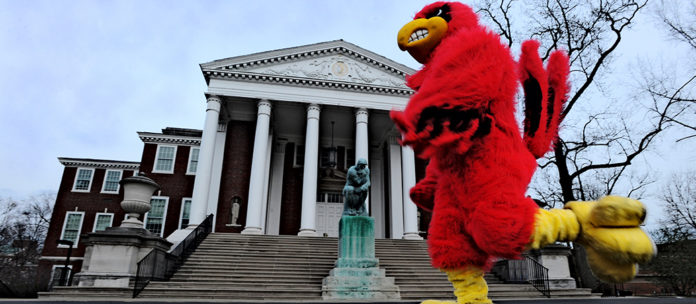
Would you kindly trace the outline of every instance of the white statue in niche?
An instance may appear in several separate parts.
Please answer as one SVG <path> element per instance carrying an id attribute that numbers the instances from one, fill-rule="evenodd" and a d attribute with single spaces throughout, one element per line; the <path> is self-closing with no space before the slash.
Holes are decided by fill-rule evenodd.
<path id="1" fill-rule="evenodd" d="M 241 225 L 237 223 L 239 217 L 239 213 L 241 198 L 237 196 L 233 197 L 233 202 L 230 209 L 230 223 L 225 226 L 237 227 L 240 227 Z"/>

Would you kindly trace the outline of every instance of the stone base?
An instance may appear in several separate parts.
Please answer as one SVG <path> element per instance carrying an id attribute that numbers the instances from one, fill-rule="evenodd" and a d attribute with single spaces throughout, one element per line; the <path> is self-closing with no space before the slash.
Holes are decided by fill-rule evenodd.
<path id="1" fill-rule="evenodd" d="M 400 299 L 399 287 L 395 285 L 394 278 L 385 276 L 384 270 L 376 267 L 371 268 L 336 268 L 331 271 L 330 276 L 323 278 L 322 291 L 322 297 L 325 300 L 340 299 L 377 299 L 381 300 Z"/>
<path id="2" fill-rule="evenodd" d="M 108 287 L 119 288 L 128 287 L 130 278 L 135 277 L 137 270 L 137 263 L 152 250 L 168 251 L 172 244 L 164 239 L 142 228 L 110 227 L 103 231 L 90 233 L 82 237 L 82 242 L 86 245 L 84 258 L 80 273 L 75 274 L 75 281 L 77 286 L 86 287 Z"/>
<path id="3" fill-rule="evenodd" d="M 310 230 L 304 229 L 306 230 L 301 230 L 298 232 L 298 236 L 304 236 L 313 237 L 317 237 L 318 235 L 315 230 Z"/>
<path id="4" fill-rule="evenodd" d="M 166 240 L 173 244 L 170 248 L 170 252 L 174 249 L 192 232 L 198 226 L 191 225 L 183 229 L 178 229 L 168 236 L 167 236 Z"/>
<path id="5" fill-rule="evenodd" d="M 91 273 L 82 272 L 75 274 L 74 280 L 78 282 L 78 287 L 104 287 L 127 288 L 129 287 L 129 283 L 131 279 L 135 279 L 135 275 L 124 274 L 120 273 Z"/>
<path id="6" fill-rule="evenodd" d="M 322 296 L 324 300 L 341 299 L 372 299 L 387 300 L 400 299 L 399 287 L 394 284 L 394 278 L 386 277 L 385 270 L 378 268 L 379 262 L 375 256 L 374 219 L 366 216 L 343 216 L 339 223 L 339 257 L 335 263 L 336 267 L 330 271 L 330 276 L 323 278 L 322 291 Z"/>
<path id="7" fill-rule="evenodd" d="M 405 232 L 402 238 L 404 239 L 411 240 L 423 240 L 423 236 L 422 238 L 418 233 L 411 233 L 407 232 L 406 234 Z"/>
<path id="8" fill-rule="evenodd" d="M 573 289 L 577 288 L 575 279 L 569 278 L 565 278 L 559 279 L 549 278 L 549 287 L 551 290 L 560 289 Z"/>
<path id="9" fill-rule="evenodd" d="M 544 266 L 549 269 L 549 286 L 551 290 L 558 289 L 571 289 L 576 288 L 576 282 L 571 276 L 569 266 L 570 249 L 564 245 L 552 244 L 539 250 L 537 260 Z"/>
<path id="10" fill-rule="evenodd" d="M 246 227 L 242 232 L 241 230 L 241 234 L 262 235 L 264 233 L 260 227 Z"/>

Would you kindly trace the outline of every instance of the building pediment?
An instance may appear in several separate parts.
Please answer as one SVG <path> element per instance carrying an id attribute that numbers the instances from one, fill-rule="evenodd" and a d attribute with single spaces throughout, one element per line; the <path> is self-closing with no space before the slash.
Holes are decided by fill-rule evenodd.
<path id="1" fill-rule="evenodd" d="M 409 95 L 413 92 L 405 85 L 405 75 L 415 73 L 412 69 L 381 56 L 344 41 L 338 40 L 310 45 L 229 58 L 202 64 L 201 68 L 208 82 L 212 78 L 224 78 L 235 80 L 258 82 L 271 82 L 288 85 L 305 86 L 312 86 L 353 91 L 364 91 L 394 95 Z"/>

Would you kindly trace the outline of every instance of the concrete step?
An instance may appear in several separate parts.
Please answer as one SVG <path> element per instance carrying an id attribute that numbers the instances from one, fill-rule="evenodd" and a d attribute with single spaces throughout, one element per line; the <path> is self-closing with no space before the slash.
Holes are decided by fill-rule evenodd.
<path id="1" fill-rule="evenodd" d="M 88 287 L 66 286 L 55 286 L 51 292 L 39 292 L 37 296 L 41 299 L 56 299 L 73 298 L 77 297 L 81 298 L 103 298 L 116 299 L 131 298 L 133 293 L 133 288 L 119 288 L 97 287 Z"/>
<path id="2" fill-rule="evenodd" d="M 275 300 L 298 301 L 321 300 L 321 281 L 334 266 L 337 256 L 338 238 L 321 238 L 286 236 L 255 236 L 217 233 L 209 235 L 169 282 L 152 282 L 141 294 L 141 298 L 194 299 Z M 425 241 L 380 239 L 375 241 L 376 255 L 387 275 L 394 278 L 404 300 L 453 299 L 452 287 L 444 273 L 432 268 Z M 512 298 L 517 297 L 540 298 L 541 294 L 530 285 L 501 284 L 497 277 L 487 274 L 490 296 L 494 298 Z"/>
<path id="3" fill-rule="evenodd" d="M 195 290 L 199 289 L 214 290 L 237 290 L 248 291 L 252 290 L 261 291 L 272 291 L 279 290 L 294 291 L 299 290 L 314 291 L 321 288 L 321 280 L 305 280 L 305 284 L 279 283 L 279 281 L 271 281 L 260 284 L 257 282 L 249 282 L 245 281 L 239 282 L 179 282 L 175 281 L 161 282 L 150 282 L 147 289 L 150 290 L 154 288 L 162 287 L 173 288 L 179 291 L 184 290 Z M 319 283 L 319 286 L 315 285 L 309 285 L 309 283 Z"/>

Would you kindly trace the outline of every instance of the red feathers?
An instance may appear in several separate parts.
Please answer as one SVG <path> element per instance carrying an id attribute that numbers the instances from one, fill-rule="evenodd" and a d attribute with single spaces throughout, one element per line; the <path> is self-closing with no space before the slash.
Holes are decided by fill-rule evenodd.
<path id="1" fill-rule="evenodd" d="M 430 18 L 436 16 L 448 19 L 447 33 L 430 55 L 427 62 L 420 71 L 408 78 L 407 84 L 416 91 L 403 112 L 391 111 L 391 117 L 403 134 L 403 144 L 412 146 L 419 156 L 430 159 L 424 179 L 411 189 L 411 198 L 420 208 L 433 211 L 428 240 L 433 266 L 444 269 L 461 268 L 468 265 L 487 267 L 493 257 L 517 257 L 529 241 L 537 205 L 524 194 L 536 166 L 535 158 L 544 155 L 556 135 L 560 111 L 567 92 L 568 59 L 561 52 L 553 52 L 545 71 L 537 53 L 538 43 L 533 41 L 524 43 L 519 65 L 513 59 L 508 48 L 500 42 L 499 36 L 481 26 L 471 8 L 460 3 L 438 2 L 425 7 L 415 18 Z M 518 77 L 525 86 L 526 101 L 525 138 L 521 137 L 514 114 Z"/>

